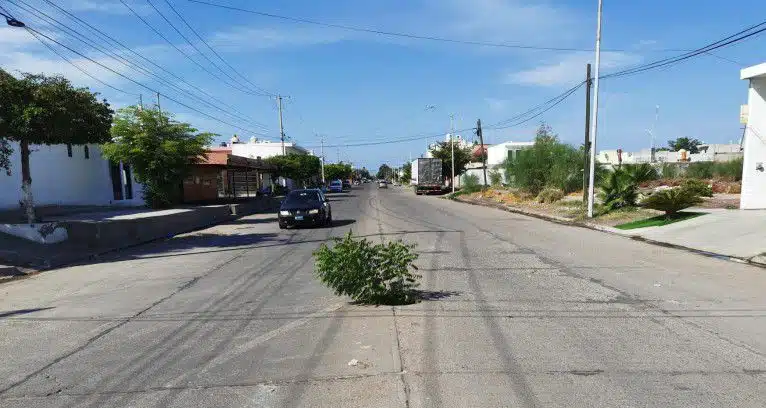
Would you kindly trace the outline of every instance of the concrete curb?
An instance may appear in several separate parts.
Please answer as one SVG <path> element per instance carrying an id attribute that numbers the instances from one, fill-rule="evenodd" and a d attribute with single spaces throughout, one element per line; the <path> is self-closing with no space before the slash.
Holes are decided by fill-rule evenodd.
<path id="1" fill-rule="evenodd" d="M 4 282 L 25 277 L 42 272 L 79 264 L 96 259 L 101 256 L 118 251 L 136 247 L 153 242 L 169 239 L 175 236 L 205 229 L 217 225 L 235 220 L 249 215 L 267 213 L 278 210 L 278 201 L 272 201 L 261 207 L 253 208 L 239 208 L 235 205 L 226 206 L 231 213 L 225 217 L 211 217 L 208 221 L 195 225 L 181 227 L 171 233 L 160 236 L 147 237 L 143 239 L 127 242 L 123 245 L 93 247 L 80 253 L 50 256 L 39 263 L 30 264 L 26 263 L 21 266 L 12 266 L 0 265 L 0 282 Z"/>
<path id="2" fill-rule="evenodd" d="M 612 227 L 576 221 L 572 219 L 545 214 L 517 208 L 498 203 L 487 203 L 474 200 L 469 200 L 458 197 L 452 200 L 462 203 L 499 209 L 504 211 L 528 216 L 565 225 L 586 228 L 627 238 L 659 246 L 683 250 L 700 255 L 732 262 L 748 264 L 758 267 L 766 268 L 766 254 L 757 255 L 751 258 L 744 258 L 726 255 L 698 249 L 681 245 L 659 241 L 628 233 Z"/>

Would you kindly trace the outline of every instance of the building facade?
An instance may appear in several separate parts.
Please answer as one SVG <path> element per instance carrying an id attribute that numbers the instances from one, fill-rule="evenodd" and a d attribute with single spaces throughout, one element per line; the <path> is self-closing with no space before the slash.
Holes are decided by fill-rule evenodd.
<path id="1" fill-rule="evenodd" d="M 134 180 L 130 167 L 119 163 L 114 165 L 103 158 L 99 145 L 31 145 L 30 163 L 33 195 L 36 206 L 87 205 L 114 205 L 143 206 L 142 186 Z M 18 209 L 22 200 L 21 163 L 18 143 L 10 143 L 14 151 L 11 157 L 11 176 L 7 175 L 4 171 L 0 171 L 0 210 L 9 209 Z"/>
<path id="2" fill-rule="evenodd" d="M 746 130 L 744 140 L 744 154 L 742 187 L 740 209 L 766 209 L 766 63 L 741 70 L 741 79 L 749 81 L 748 100 L 748 114 L 746 120 Z"/>

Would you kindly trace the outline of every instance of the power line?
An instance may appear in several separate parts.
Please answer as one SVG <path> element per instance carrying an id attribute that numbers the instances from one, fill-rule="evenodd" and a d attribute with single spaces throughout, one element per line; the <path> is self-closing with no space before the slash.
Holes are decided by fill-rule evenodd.
<path id="1" fill-rule="evenodd" d="M 138 94 L 132 93 L 121 89 L 107 83 L 91 74 L 87 71 L 73 62 L 64 55 L 56 50 L 51 45 L 47 43 L 28 27 L 25 27 L 30 34 L 35 38 L 43 45 L 58 56 L 81 72 L 85 75 L 98 82 L 112 89 L 125 94 L 134 96 L 138 96 Z"/>
<path id="2" fill-rule="evenodd" d="M 751 31 L 762 26 L 766 25 L 766 21 L 764 21 L 728 36 L 722 39 L 686 53 L 677 56 L 662 59 L 649 63 L 630 68 L 600 77 L 600 79 L 604 79 L 620 77 L 635 74 L 681 62 L 699 55 L 708 53 L 714 50 L 725 47 L 756 35 L 766 30 L 766 28 L 761 28 L 755 31 Z"/>
<path id="3" fill-rule="evenodd" d="M 139 19 L 156 34 L 186 58 L 206 72 L 215 78 L 232 88 L 241 92 L 257 96 L 264 96 L 261 94 L 257 94 L 245 89 L 233 85 L 211 71 L 194 59 L 188 54 L 182 50 L 155 28 L 145 19 L 125 2 L 124 0 L 119 1 L 135 16 Z"/>
<path id="4" fill-rule="evenodd" d="M 110 41 L 125 50 L 181 82 L 187 86 L 194 89 L 232 111 L 243 117 L 247 116 L 233 106 L 225 102 L 172 72 L 136 51 L 122 42 L 109 35 L 103 31 L 54 3 L 49 0 L 44 0 L 45 2 L 54 7 L 81 26 L 90 30 L 98 36 L 108 44 Z M 248 121 L 257 127 L 268 129 L 266 125 L 251 119 Z"/>
<path id="5" fill-rule="evenodd" d="M 302 18 L 280 15 L 232 6 L 197 0 L 187 0 L 187 1 L 204 5 L 267 17 L 277 19 L 299 23 L 359 32 L 396 37 L 423 40 L 469 45 L 504 48 L 536 50 L 561 51 L 594 52 L 594 49 L 563 47 L 534 46 L 519 44 L 512 44 L 465 40 L 461 40 L 450 38 L 389 31 L 362 27 L 328 23 Z M 651 50 L 655 52 L 682 51 L 677 49 L 663 49 L 661 50 Z M 631 51 L 624 49 L 612 49 L 603 51 L 620 52 Z"/>
<path id="6" fill-rule="evenodd" d="M 164 0 L 168 6 L 200 41 L 219 59 L 236 74 L 240 77 L 245 81 L 256 89 L 270 96 L 275 96 L 277 95 L 260 87 L 255 84 L 237 70 L 216 51 L 188 22 L 176 9 L 168 0 Z"/>
<path id="7" fill-rule="evenodd" d="M 145 0 L 154 10 L 176 33 L 200 55 L 219 71 L 228 78 L 235 84 L 246 89 L 249 87 L 236 79 L 224 70 L 204 53 L 185 35 L 156 7 L 151 0 Z M 256 91 L 266 96 L 269 95 L 262 92 L 264 91 Z"/>
<path id="8" fill-rule="evenodd" d="M 66 34 L 108 56 L 125 66 L 140 74 L 148 74 L 156 78 L 165 85 L 186 94 L 210 107 L 218 110 L 236 120 L 240 120 L 257 127 L 263 127 L 263 125 L 253 121 L 243 116 L 236 115 L 186 90 L 158 75 L 154 72 L 119 55 L 104 49 L 96 43 L 80 32 L 70 27 L 40 10 L 30 5 L 23 0 L 17 0 L 28 7 L 24 7 L 11 0 L 6 1 L 33 15 L 41 21 L 49 23 L 39 16 L 41 15 L 53 22 L 51 26 L 62 28 L 67 31 L 61 31 Z M 80 67 L 76 67 L 91 78 L 111 88 L 118 90 L 119 89 L 96 78 L 84 71 Z M 63 58 L 63 56 L 43 42 L 43 44 Z M 133 95 L 139 95 L 124 92 Z"/>
<path id="9" fill-rule="evenodd" d="M 43 37 L 76 54 L 83 58 L 87 59 L 93 63 L 102 67 L 154 93 L 158 93 L 159 92 L 142 83 L 131 78 L 85 55 L 58 41 L 32 28 L 28 27 L 28 29 Z M 165 98 L 204 116 L 208 118 L 232 127 L 248 132 L 256 134 L 260 134 L 260 133 L 228 122 L 210 115 L 188 105 L 178 100 L 165 95 Z"/>
<path id="10" fill-rule="evenodd" d="M 538 117 L 552 109 L 564 101 L 581 87 L 583 86 L 585 82 L 581 82 L 580 84 L 569 90 L 560 96 L 555 102 L 551 104 L 547 107 L 536 114 L 530 117 L 514 123 L 501 126 L 493 126 L 487 128 L 496 129 L 503 129 L 513 127 L 529 122 L 529 121 Z"/>

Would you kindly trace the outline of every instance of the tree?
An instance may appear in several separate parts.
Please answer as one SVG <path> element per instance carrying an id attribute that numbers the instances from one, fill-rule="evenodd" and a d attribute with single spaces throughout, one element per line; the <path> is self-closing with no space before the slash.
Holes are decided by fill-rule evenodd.
<path id="1" fill-rule="evenodd" d="M 386 164 L 382 164 L 379 168 L 378 172 L 377 173 L 377 178 L 380 179 L 387 179 L 391 177 L 393 173 L 392 174 L 392 169 Z"/>
<path id="2" fill-rule="evenodd" d="M 0 141 L 0 167 L 10 174 L 11 168 L 9 157 L 12 151 L 8 142 L 14 141 L 19 143 L 20 150 L 23 202 L 29 223 L 34 223 L 35 216 L 30 163 L 30 145 L 40 145 L 105 143 L 111 138 L 109 132 L 113 112 L 106 101 L 97 101 L 97 93 L 92 93 L 86 88 L 76 88 L 65 78 L 58 76 L 49 77 L 42 75 L 23 74 L 19 79 L 0 68 L 0 133 L 3 137 Z"/>
<path id="3" fill-rule="evenodd" d="M 309 155 L 293 153 L 289 154 L 269 157 L 264 161 L 276 169 L 271 175 L 274 182 L 279 176 L 290 179 L 300 184 L 305 185 L 320 174 L 321 170 L 321 162 L 318 157 Z"/>
<path id="4" fill-rule="evenodd" d="M 686 150 L 690 153 L 694 154 L 699 152 L 698 146 L 702 144 L 702 142 L 696 139 L 685 137 L 681 137 L 674 140 L 668 140 L 668 147 L 673 151 L 678 151 L 682 149 Z"/>
<path id="5" fill-rule="evenodd" d="M 370 179 L 372 178 L 370 173 L 365 167 L 361 167 L 363 168 L 359 169 L 359 176 L 362 178 Z"/>
<path id="6" fill-rule="evenodd" d="M 449 178 L 450 180 L 450 185 L 452 185 L 451 175 L 452 173 L 452 147 L 449 141 L 444 142 L 437 142 L 436 146 L 431 149 L 431 153 L 434 158 L 438 158 L 442 160 L 442 169 L 444 177 Z M 457 140 L 453 140 L 454 148 L 455 177 L 459 176 L 465 172 L 467 164 L 471 162 L 473 157 L 471 147 L 461 147 Z"/>
<path id="7" fill-rule="evenodd" d="M 182 201 L 181 187 L 183 180 L 188 174 L 192 165 L 201 159 L 205 151 L 205 146 L 210 143 L 215 134 L 209 133 L 197 133 L 197 129 L 186 123 L 173 121 L 171 116 L 152 110 L 132 106 L 118 110 L 111 132 L 114 138 L 103 146 L 103 156 L 113 162 L 126 162 L 132 166 L 137 181 L 144 185 L 144 199 L 151 208 L 164 208 Z"/>
<path id="8" fill-rule="evenodd" d="M 407 184 L 412 180 L 412 172 L 411 174 L 412 167 L 412 163 L 410 162 L 406 162 L 408 163 L 403 164 L 400 178 L 400 182 Z"/>
<path id="9" fill-rule="evenodd" d="M 353 173 L 353 170 L 350 164 L 346 164 L 341 162 L 342 163 L 331 163 L 325 165 L 325 180 L 331 180 L 346 179 L 350 178 Z"/>

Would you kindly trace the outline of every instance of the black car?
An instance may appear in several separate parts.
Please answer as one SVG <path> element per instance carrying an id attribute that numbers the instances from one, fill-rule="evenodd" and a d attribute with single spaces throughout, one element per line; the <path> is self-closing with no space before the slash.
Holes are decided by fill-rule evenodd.
<path id="1" fill-rule="evenodd" d="M 342 189 L 345 191 L 349 191 L 353 188 L 352 187 L 351 183 L 347 180 L 343 180 L 342 183 Z"/>
<path id="2" fill-rule="evenodd" d="M 290 226 L 295 226 L 304 225 L 308 226 L 331 225 L 332 221 L 332 216 L 331 207 L 321 190 L 316 189 L 292 190 L 283 201 L 278 214 L 278 221 L 280 229 L 284 229 Z"/>

